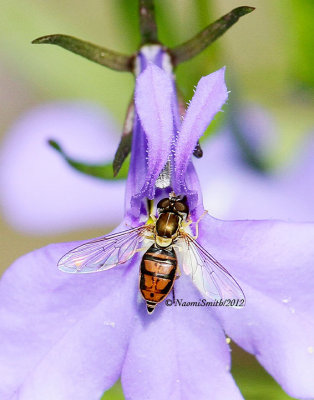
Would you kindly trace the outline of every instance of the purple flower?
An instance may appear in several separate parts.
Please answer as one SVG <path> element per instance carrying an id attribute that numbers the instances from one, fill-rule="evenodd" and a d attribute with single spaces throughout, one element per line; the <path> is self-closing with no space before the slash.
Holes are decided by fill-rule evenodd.
<path id="1" fill-rule="evenodd" d="M 313 295 L 314 225 L 264 221 L 221 221 L 207 215 L 200 222 L 199 242 L 228 269 L 246 293 L 247 305 L 241 309 L 201 307 L 166 307 L 164 303 L 160 304 L 152 316 L 147 315 L 144 303 L 138 301 L 138 268 L 141 256 L 135 255 L 128 263 L 98 274 L 80 275 L 65 274 L 56 270 L 56 264 L 61 256 L 74 247 L 75 243 L 52 245 L 29 254 L 16 261 L 3 277 L 0 289 L 0 361 L 0 399 L 38 400 L 96 399 L 121 376 L 124 392 L 127 399 L 242 399 L 230 373 L 230 355 L 224 332 L 246 350 L 254 355 L 290 395 L 309 399 L 314 397 L 314 342 Z M 138 147 L 132 159 L 127 187 L 126 218 L 116 231 L 124 229 L 125 222 L 138 223 L 144 216 L 145 197 L 161 197 L 167 190 L 168 174 L 159 175 L 170 160 L 170 187 L 188 196 L 193 219 L 197 218 L 203 208 L 199 183 L 191 161 L 191 155 L 198 138 L 226 99 L 226 89 L 222 70 L 203 78 L 199 84 L 182 125 L 178 117 L 172 82 L 167 74 L 150 65 L 138 80 L 136 94 Z M 183 274 L 175 283 L 177 298 L 197 302 L 201 296 L 187 275 Z M 155 189 L 156 178 L 160 187 Z M 153 136 L 159 134 L 158 140 Z"/>
<path id="2" fill-rule="evenodd" d="M 118 129 L 109 114 L 99 107 L 83 102 L 57 102 L 37 107 L 17 121 L 8 134 L 2 149 L 0 175 L 1 189 L 1 201 L 6 219 L 18 230 L 34 234 L 49 234 L 73 229 L 117 224 L 123 216 L 123 193 L 126 186 L 121 181 L 115 182 L 93 179 L 77 172 L 66 164 L 59 155 L 48 146 L 48 139 L 58 140 L 69 155 L 80 160 L 94 163 L 111 161 L 118 142 Z"/>

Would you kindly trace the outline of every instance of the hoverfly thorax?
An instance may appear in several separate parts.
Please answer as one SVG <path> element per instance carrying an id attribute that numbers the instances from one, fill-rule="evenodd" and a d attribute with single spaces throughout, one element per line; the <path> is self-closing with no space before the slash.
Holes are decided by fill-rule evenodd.
<path id="1" fill-rule="evenodd" d="M 170 196 L 159 201 L 157 205 L 158 214 L 159 214 L 156 224 L 155 228 L 156 234 L 156 243 L 158 247 L 164 248 L 170 246 L 176 238 L 178 236 L 182 221 L 186 219 L 188 215 L 189 211 L 186 196 L 182 199 L 174 195 L 170 195 Z"/>

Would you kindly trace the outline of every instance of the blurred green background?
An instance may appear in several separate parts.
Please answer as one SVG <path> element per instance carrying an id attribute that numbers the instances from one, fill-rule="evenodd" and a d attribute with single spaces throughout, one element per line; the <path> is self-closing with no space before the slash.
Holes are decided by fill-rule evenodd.
<path id="1" fill-rule="evenodd" d="M 131 54 L 136 51 L 139 41 L 137 0 L 94 0 L 87 2 L 82 0 L 54 1 L 28 0 L 4 0 L 1 5 L 0 24 L 0 98 L 1 106 L 0 131 L 2 140 L 7 130 L 20 115 L 35 106 L 48 101 L 68 99 L 83 99 L 93 101 L 108 108 L 121 126 L 134 84 L 131 74 L 114 72 L 79 57 L 55 46 L 37 46 L 30 44 L 33 39 L 46 34 L 58 33 L 69 34 L 118 51 Z M 200 77 L 226 65 L 228 86 L 236 94 L 229 103 L 236 101 L 237 105 L 251 103 L 259 104 L 271 112 L 278 126 L 279 142 L 270 155 L 273 164 L 285 163 L 300 145 L 302 139 L 313 127 L 313 91 L 314 85 L 313 64 L 313 27 L 314 2 L 310 0 L 251 0 L 246 4 L 257 8 L 252 14 L 244 17 L 213 45 L 194 59 L 179 66 L 177 73 L 179 85 L 187 99 L 191 97 L 193 88 Z M 160 40 L 170 47 L 188 39 L 208 24 L 234 8 L 244 4 L 236 0 L 158 0 L 156 10 Z M 253 358 L 233 345 L 233 372 L 243 394 L 248 399 L 285 399 L 289 398 L 256 362 Z M 1 225 L 1 267 L 2 271 L 16 258 L 24 253 L 52 242 L 82 239 L 103 234 L 104 230 L 81 231 L 55 236 L 27 236 L 15 231 L 2 220 Z M 107 399 L 123 399 L 119 384 L 102 398 Z"/>

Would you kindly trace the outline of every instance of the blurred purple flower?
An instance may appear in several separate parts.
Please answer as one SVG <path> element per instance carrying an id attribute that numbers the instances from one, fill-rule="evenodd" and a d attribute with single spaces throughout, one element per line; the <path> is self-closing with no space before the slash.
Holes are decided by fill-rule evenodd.
<path id="1" fill-rule="evenodd" d="M 218 218 L 229 219 L 276 219 L 289 220 L 299 222 L 314 221 L 314 195 L 311 171 L 314 167 L 313 150 L 313 138 L 308 138 L 307 143 L 307 148 L 300 151 L 293 163 L 289 166 L 285 165 L 279 169 L 270 171 L 261 171 L 249 166 L 241 153 L 230 128 L 226 127 L 203 144 L 204 154 L 203 158 L 197 161 L 197 169 L 203 191 L 204 203 L 210 214 Z M 258 114 L 266 119 L 267 115 L 261 110 L 246 109 L 241 114 L 243 124 L 250 116 Z M 257 130 L 260 125 L 256 122 L 251 127 L 251 131 Z M 256 134 L 264 137 L 265 131 Z"/>
<path id="2" fill-rule="evenodd" d="M 118 129 L 111 117 L 100 108 L 88 103 L 78 102 L 58 102 L 38 107 L 27 114 L 11 128 L 4 143 L 1 156 L 0 180 L 2 189 L 1 201 L 6 219 L 18 230 L 40 234 L 49 234 L 73 229 L 116 224 L 123 217 L 123 194 L 125 186 L 123 182 L 105 181 L 89 177 L 75 171 L 65 163 L 62 159 L 48 144 L 48 139 L 55 139 L 60 142 L 70 156 L 86 162 L 110 162 L 112 158 L 119 139 Z"/>
<path id="3" fill-rule="evenodd" d="M 200 223 L 199 242 L 225 265 L 244 289 L 247 299 L 247 306 L 241 310 L 229 309 L 187 308 L 158 306 L 153 316 L 147 316 L 144 304 L 137 301 L 139 256 L 135 256 L 130 262 L 103 273 L 88 275 L 67 275 L 56 270 L 56 263 L 61 256 L 73 247 L 74 243 L 52 245 L 29 254 L 16 261 L 3 277 L 0 290 L 0 337 L 1 341 L 0 358 L 0 399 L 39 400 L 96 399 L 121 376 L 126 399 L 242 399 L 230 373 L 230 353 L 225 338 L 225 332 L 247 351 L 253 354 L 291 396 L 313 399 L 314 342 L 313 293 L 314 226 L 310 224 L 293 224 L 265 221 L 222 221 L 206 216 Z M 130 204 L 127 210 L 127 221 L 137 222 L 141 217 L 141 204 L 146 196 L 162 195 L 163 188 L 155 189 L 155 182 L 169 157 L 172 162 L 172 186 L 181 193 L 187 193 L 194 219 L 203 209 L 199 184 L 190 158 L 197 140 L 225 100 L 226 92 L 222 70 L 201 79 L 181 128 L 172 92 L 172 83 L 167 76 L 155 67 L 149 67 L 137 81 L 136 104 L 139 115 L 137 135 L 141 145 L 132 159 L 127 187 Z M 200 296 L 187 276 L 182 276 L 176 283 L 176 297 L 190 301 L 198 300 Z M 175 144 L 166 140 L 180 130 Z M 139 164 L 139 169 L 134 168 L 135 159 Z M 137 181 L 141 173 L 146 177 Z M 156 128 L 159 134 L 156 141 Z"/>

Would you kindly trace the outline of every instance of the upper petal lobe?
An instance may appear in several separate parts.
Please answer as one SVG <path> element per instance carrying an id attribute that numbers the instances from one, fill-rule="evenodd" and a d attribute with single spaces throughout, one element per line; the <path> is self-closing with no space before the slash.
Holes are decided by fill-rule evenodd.
<path id="1" fill-rule="evenodd" d="M 188 108 L 176 141 L 175 166 L 176 180 L 183 183 L 187 167 L 197 142 L 197 141 L 204 132 L 216 113 L 221 110 L 221 108 L 227 99 L 228 94 L 224 79 L 224 75 L 225 67 L 215 72 L 200 79 L 194 95 Z"/>

